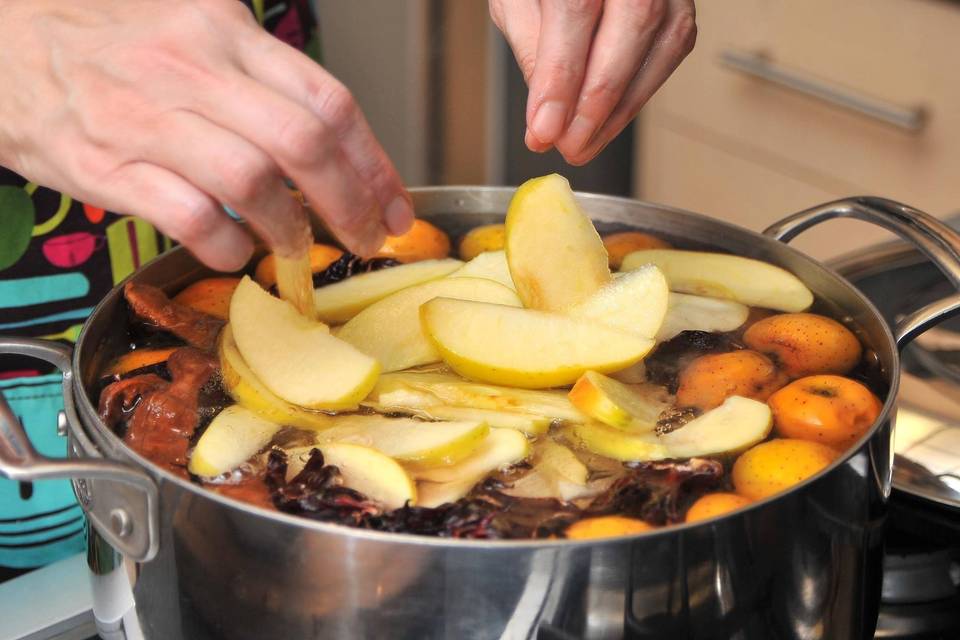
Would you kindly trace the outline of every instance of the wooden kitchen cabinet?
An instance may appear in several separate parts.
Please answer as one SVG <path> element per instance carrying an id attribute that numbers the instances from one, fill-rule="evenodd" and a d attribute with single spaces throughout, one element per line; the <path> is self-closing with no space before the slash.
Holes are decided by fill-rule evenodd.
<path id="1" fill-rule="evenodd" d="M 960 36 L 960 4 L 931 0 L 807 0 L 801 3 L 784 0 L 728 0 L 698 3 L 699 38 L 696 49 L 641 114 L 636 182 L 639 197 L 721 217 L 758 231 L 789 212 L 842 196 L 868 194 L 893 198 L 942 217 L 960 210 Z M 774 68 L 842 96 L 854 96 L 908 114 L 922 108 L 923 126 L 911 131 L 725 66 L 722 55 L 760 55 Z M 829 257 L 889 236 L 859 222 L 836 222 L 802 236 L 796 245 L 818 257 Z"/>

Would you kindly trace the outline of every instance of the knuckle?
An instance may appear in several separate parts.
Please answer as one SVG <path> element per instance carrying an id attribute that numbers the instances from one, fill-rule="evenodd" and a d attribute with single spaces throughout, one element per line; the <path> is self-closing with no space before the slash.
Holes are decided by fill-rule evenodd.
<path id="1" fill-rule="evenodd" d="M 359 113 L 359 109 L 351 92 L 344 85 L 337 83 L 331 83 L 331 85 L 318 92 L 314 92 L 314 97 L 311 101 L 317 113 L 322 114 L 323 121 L 339 135 L 349 129 L 356 123 Z"/>
<path id="2" fill-rule="evenodd" d="M 231 202 L 240 204 L 256 202 L 276 173 L 272 162 L 264 156 L 256 154 L 241 155 L 237 154 L 224 161 L 221 167 L 221 175 L 226 196 Z"/>
<path id="3" fill-rule="evenodd" d="M 528 82 L 534 71 L 536 63 L 536 53 L 531 50 L 520 50 L 515 53 L 516 60 L 522 74 Z"/>
<path id="4" fill-rule="evenodd" d="M 693 49 L 697 40 L 698 29 L 693 11 L 685 10 L 678 15 L 675 21 L 670 36 L 671 40 L 675 41 L 678 53 L 681 58 L 689 54 Z"/>
<path id="5" fill-rule="evenodd" d="M 220 221 L 220 215 L 210 200 L 198 193 L 194 196 L 186 197 L 179 202 L 177 209 L 173 212 L 173 216 L 176 221 L 176 239 L 184 244 L 189 246 L 201 243 L 213 233 Z"/>

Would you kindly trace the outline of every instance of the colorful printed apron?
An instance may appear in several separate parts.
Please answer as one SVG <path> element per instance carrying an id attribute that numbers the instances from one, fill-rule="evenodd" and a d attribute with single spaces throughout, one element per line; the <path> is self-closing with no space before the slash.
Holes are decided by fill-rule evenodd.
<path id="1" fill-rule="evenodd" d="M 134 270 L 170 247 L 172 243 L 142 220 L 124 214 L 105 211 L 27 181 L 0 166 L 0 333 L 74 342 L 82 323 L 105 293 Z M 68 481 L 14 482 L 0 478 L 0 567 L 19 569 L 40 566 L 84 549 L 83 517 Z M 66 439 L 56 434 L 57 413 L 62 409 L 60 375 L 37 360 L 3 355 L 0 359 L 0 387 L 39 452 L 52 458 L 66 455 Z M 260 23 L 278 38 L 318 58 L 317 26 L 308 0 L 252 0 L 247 2 Z"/>

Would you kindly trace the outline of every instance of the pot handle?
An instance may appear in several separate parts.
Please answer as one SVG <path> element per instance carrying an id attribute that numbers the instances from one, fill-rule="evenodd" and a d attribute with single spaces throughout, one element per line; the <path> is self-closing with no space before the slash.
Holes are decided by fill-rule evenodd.
<path id="1" fill-rule="evenodd" d="M 935 217 L 903 204 L 879 197 L 862 196 L 843 199 L 817 206 L 794 214 L 768 227 L 762 234 L 786 243 L 802 232 L 822 222 L 836 218 L 851 218 L 869 222 L 893 232 L 916 247 L 934 263 L 959 292 L 929 304 L 909 314 L 897 322 L 894 332 L 898 348 L 902 350 L 911 340 L 928 329 L 960 313 L 960 234 Z"/>
<path id="2" fill-rule="evenodd" d="M 120 552 L 138 562 L 146 562 L 156 555 L 158 547 L 158 489 L 152 478 L 145 472 L 130 465 L 98 457 L 51 459 L 40 454 L 32 445 L 22 425 L 0 391 L 0 475 L 13 480 L 35 480 L 55 478 L 73 479 L 74 489 L 82 508 L 104 538 Z M 56 366 L 62 373 L 64 411 L 58 419 L 58 429 L 68 430 L 87 453 L 96 450 L 83 431 L 75 406 L 72 386 L 71 347 L 56 342 L 0 335 L 0 354 L 15 354 L 38 358 Z"/>

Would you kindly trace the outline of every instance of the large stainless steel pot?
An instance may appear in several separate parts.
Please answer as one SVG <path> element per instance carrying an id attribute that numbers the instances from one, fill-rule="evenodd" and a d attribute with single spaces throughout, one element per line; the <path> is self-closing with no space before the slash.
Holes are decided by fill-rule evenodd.
<path id="1" fill-rule="evenodd" d="M 54 363 L 64 372 L 65 421 L 75 457 L 68 461 L 47 461 L 34 452 L 4 402 L 0 404 L 0 471 L 12 478 L 71 477 L 91 522 L 89 555 L 100 633 L 107 638 L 191 639 L 330 638 L 763 638 L 867 638 L 873 633 L 879 597 L 883 522 L 891 481 L 893 412 L 898 383 L 898 346 L 960 308 L 960 295 L 934 303 L 905 318 L 892 333 L 873 306 L 855 289 L 827 268 L 783 244 L 806 228 L 833 217 L 853 217 L 884 226 L 916 244 L 960 290 L 960 238 L 937 220 L 903 205 L 872 197 L 842 200 L 796 214 L 759 235 L 715 219 L 628 199 L 582 194 L 578 198 L 603 232 L 636 227 L 672 238 L 681 246 L 714 248 L 775 263 L 799 275 L 831 311 L 857 328 L 889 391 L 881 417 L 855 447 L 825 471 L 783 494 L 717 520 L 607 541 L 458 541 L 361 531 L 300 519 L 231 501 L 175 477 L 132 452 L 98 420 L 90 391 L 105 358 L 122 349 L 126 319 L 119 286 L 107 295 L 88 320 L 72 354 L 62 345 L 12 338 L 0 338 L 0 352 L 27 353 Z M 456 237 L 469 227 L 502 219 L 512 188 L 427 188 L 414 191 L 417 211 Z M 131 279 L 174 291 L 209 273 L 185 251 L 177 249 L 141 268 Z"/>

